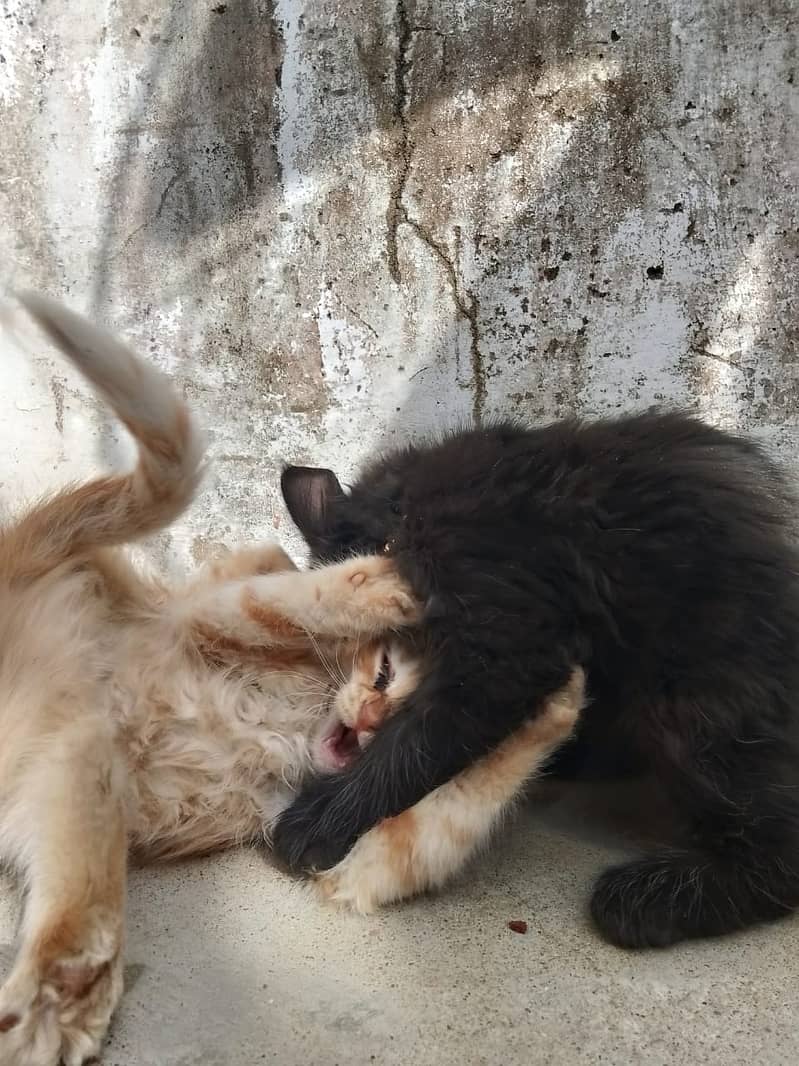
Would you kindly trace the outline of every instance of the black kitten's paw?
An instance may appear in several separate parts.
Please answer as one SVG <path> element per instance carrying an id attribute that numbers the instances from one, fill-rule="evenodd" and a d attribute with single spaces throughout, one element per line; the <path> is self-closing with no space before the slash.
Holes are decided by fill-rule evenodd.
<path id="1" fill-rule="evenodd" d="M 330 819 L 332 801 L 337 791 L 335 780 L 322 778 L 307 785 L 294 802 L 280 815 L 272 834 L 272 846 L 276 855 L 293 872 L 306 874 L 330 868 L 342 859 L 354 844 L 355 838 L 344 832 Z"/>
<path id="2" fill-rule="evenodd" d="M 665 857 L 639 860 L 610 868 L 601 875 L 595 884 L 590 905 L 591 915 L 602 936 L 611 943 L 624 948 L 652 948 L 668 946 L 691 936 L 702 935 L 695 925 L 696 913 L 692 913 L 702 902 L 696 898 L 698 885 L 691 885 L 690 873 L 681 862 L 670 863 Z"/>

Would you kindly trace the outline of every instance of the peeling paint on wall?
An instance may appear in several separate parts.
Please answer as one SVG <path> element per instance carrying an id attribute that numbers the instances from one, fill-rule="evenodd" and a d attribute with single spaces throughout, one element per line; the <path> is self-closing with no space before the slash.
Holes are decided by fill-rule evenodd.
<path id="1" fill-rule="evenodd" d="M 5 135 L 0 167 L 0 261 L 4 283 L 40 285 L 117 326 L 180 382 L 210 429 L 215 463 L 206 491 L 184 523 L 154 546 L 161 560 L 183 566 L 225 542 L 290 533 L 276 494 L 278 468 L 287 458 L 325 462 L 348 477 L 373 448 L 461 420 L 509 414 L 536 421 L 572 413 L 590 415 L 662 403 L 688 404 L 720 423 L 753 431 L 790 463 L 799 463 L 799 280 L 799 96 L 793 0 L 662 0 L 520 3 L 509 0 L 304 0 L 240 0 L 220 6 L 136 0 L 78 8 L 8 0 L 0 18 L 0 119 Z M 40 344 L 33 364 L 8 348 L 9 383 L 0 398 L 0 493 L 4 502 L 127 457 L 128 443 L 71 373 Z"/>

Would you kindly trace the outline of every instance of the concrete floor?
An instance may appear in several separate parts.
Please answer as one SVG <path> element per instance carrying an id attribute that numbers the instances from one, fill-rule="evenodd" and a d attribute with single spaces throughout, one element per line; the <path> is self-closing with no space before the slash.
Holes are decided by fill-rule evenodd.
<path id="1" fill-rule="evenodd" d="M 637 793 L 605 786 L 552 787 L 543 788 L 492 852 L 447 892 L 365 919 L 323 908 L 307 891 L 274 870 L 256 853 L 238 852 L 184 865 L 134 872 L 130 893 L 127 991 L 103 1059 L 104 1066 L 251 1066 L 263 1062 L 292 1066 L 455 1066 L 578 1066 L 582 1064 L 668 1066 L 699 1064 L 781 1066 L 799 1061 L 795 990 L 799 985 L 799 919 L 716 942 L 688 944 L 666 952 L 627 954 L 601 943 L 588 925 L 584 910 L 591 879 L 605 863 L 623 855 L 630 842 L 628 809 Z M 0 892 L 0 941 L 12 937 L 13 925 L 9 893 Z M 506 922 L 521 918 L 530 923 L 526 936 L 510 932 Z"/>

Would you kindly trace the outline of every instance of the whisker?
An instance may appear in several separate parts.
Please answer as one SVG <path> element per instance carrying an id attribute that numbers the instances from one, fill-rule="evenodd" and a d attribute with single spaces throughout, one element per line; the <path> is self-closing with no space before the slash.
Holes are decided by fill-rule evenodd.
<path id="1" fill-rule="evenodd" d="M 315 635 L 309 631 L 306 631 L 309 639 L 321 663 L 327 672 L 333 683 L 337 688 L 344 682 L 337 678 L 327 657 L 324 653 Z"/>

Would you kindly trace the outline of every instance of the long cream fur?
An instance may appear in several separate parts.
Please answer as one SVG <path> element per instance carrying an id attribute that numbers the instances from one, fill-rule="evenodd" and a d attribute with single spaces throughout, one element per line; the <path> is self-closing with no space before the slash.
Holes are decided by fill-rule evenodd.
<path id="1" fill-rule="evenodd" d="M 236 552 L 176 590 L 138 574 L 116 547 L 169 524 L 191 503 L 199 482 L 204 446 L 190 414 L 166 379 L 113 337 L 41 295 L 24 294 L 20 300 L 49 337 L 106 399 L 138 443 L 138 462 L 132 473 L 106 477 L 64 491 L 35 505 L 0 533 L 0 855 L 19 871 L 26 889 L 18 955 L 0 991 L 0 1063 L 4 1066 L 78 1066 L 97 1053 L 122 988 L 126 862 L 130 847 L 144 858 L 183 856 L 264 837 L 292 786 L 311 763 L 312 740 L 340 678 L 329 668 L 360 641 L 412 620 L 416 606 L 386 559 L 356 559 L 322 570 L 299 573 L 279 548 L 270 546 Z"/>

